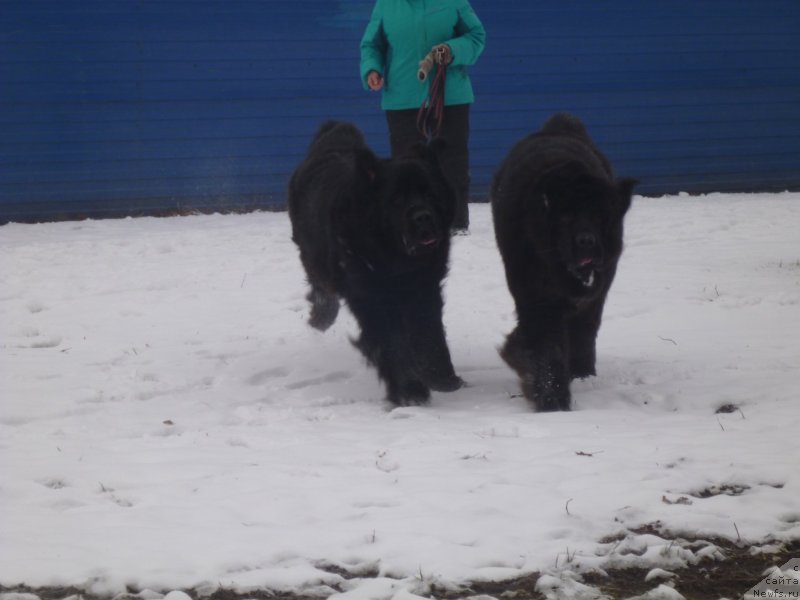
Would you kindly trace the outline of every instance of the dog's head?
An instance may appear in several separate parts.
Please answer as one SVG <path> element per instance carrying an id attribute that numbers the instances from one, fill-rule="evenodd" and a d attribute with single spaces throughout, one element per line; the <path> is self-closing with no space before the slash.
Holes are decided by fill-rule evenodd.
<path id="1" fill-rule="evenodd" d="M 546 224 L 546 232 L 539 231 L 533 235 L 547 235 L 549 251 L 555 253 L 565 279 L 574 281 L 573 289 L 589 291 L 601 288 L 605 272 L 614 269 L 622 251 L 623 219 L 631 203 L 632 191 L 636 181 L 632 179 L 611 180 L 591 174 L 578 162 L 571 162 L 557 168 L 547 174 L 533 201 L 540 203 L 536 211 L 545 217 L 541 220 Z"/>
<path id="2" fill-rule="evenodd" d="M 383 209 L 384 232 L 393 238 L 394 243 L 400 252 L 410 257 L 423 257 L 439 250 L 449 242 L 450 227 L 452 223 L 455 200 L 454 192 L 442 173 L 438 159 L 441 145 L 436 142 L 429 146 L 417 145 L 408 156 L 387 161 L 384 166 L 384 178 L 381 194 Z"/>

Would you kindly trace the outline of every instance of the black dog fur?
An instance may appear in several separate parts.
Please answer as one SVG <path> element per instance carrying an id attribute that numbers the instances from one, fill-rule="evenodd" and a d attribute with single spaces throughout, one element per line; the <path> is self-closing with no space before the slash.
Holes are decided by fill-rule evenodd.
<path id="1" fill-rule="evenodd" d="M 623 218 L 630 205 L 635 179 L 615 179 L 610 162 L 592 143 L 582 122 L 574 116 L 557 113 L 539 131 L 519 141 L 501 164 L 493 179 L 491 197 L 495 234 L 504 264 L 507 282 L 515 303 L 518 323 L 500 350 L 501 356 L 520 377 L 523 393 L 538 411 L 569 410 L 571 406 L 569 384 L 572 379 L 595 375 L 596 339 L 606 298 L 614 278 L 623 245 Z"/>
<path id="2" fill-rule="evenodd" d="M 309 325 L 324 332 L 336 319 L 341 299 L 345 300 L 360 326 L 361 336 L 353 342 L 386 383 L 388 399 L 396 405 L 417 405 L 429 401 L 430 390 L 453 391 L 463 384 L 453 368 L 442 321 L 442 282 L 447 273 L 450 243 L 449 234 L 454 214 L 455 196 L 438 163 L 439 143 L 417 146 L 407 158 L 379 159 L 367 146 L 360 131 L 350 123 L 330 121 L 322 125 L 311 144 L 307 156 L 290 178 L 288 203 L 293 235 L 311 289 L 307 296 L 311 306 Z"/>

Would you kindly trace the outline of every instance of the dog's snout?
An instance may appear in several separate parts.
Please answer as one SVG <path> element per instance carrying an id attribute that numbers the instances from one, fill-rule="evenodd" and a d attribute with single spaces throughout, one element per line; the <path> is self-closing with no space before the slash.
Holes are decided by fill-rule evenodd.
<path id="1" fill-rule="evenodd" d="M 583 231 L 585 232 L 580 232 L 576 235 L 575 240 L 576 246 L 581 249 L 587 250 L 594 249 L 597 244 L 597 239 L 594 233 Z"/>
<path id="2" fill-rule="evenodd" d="M 426 208 L 417 208 L 412 210 L 411 217 L 412 222 L 419 228 L 428 227 L 432 225 L 434 220 L 432 212 Z"/>

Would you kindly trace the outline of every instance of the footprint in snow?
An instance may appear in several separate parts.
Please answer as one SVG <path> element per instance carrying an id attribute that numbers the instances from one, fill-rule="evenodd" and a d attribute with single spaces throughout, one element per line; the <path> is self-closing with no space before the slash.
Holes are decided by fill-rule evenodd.
<path id="1" fill-rule="evenodd" d="M 24 338 L 28 341 L 18 345 L 18 347 L 35 349 L 42 348 L 50 348 L 55 347 L 61 344 L 62 338 L 58 336 L 44 336 L 37 328 L 29 326 L 21 327 L 17 332 L 17 336 Z"/>
<path id="2" fill-rule="evenodd" d="M 349 372 L 341 371 L 337 371 L 318 377 L 299 381 L 286 385 L 286 389 L 293 390 L 297 390 L 316 385 L 327 383 L 334 383 L 348 379 L 352 376 Z"/>
<path id="3" fill-rule="evenodd" d="M 261 385 L 273 379 L 286 377 L 289 373 L 288 369 L 281 367 L 277 367 L 269 369 L 254 374 L 246 380 L 248 384 L 255 386 Z"/>
<path id="4" fill-rule="evenodd" d="M 43 479 L 38 481 L 39 484 L 50 489 L 54 490 L 58 490 L 69 486 L 67 483 L 61 479 L 57 478 L 49 478 L 47 479 Z"/>
<path id="5" fill-rule="evenodd" d="M 54 348 L 60 345 L 62 341 L 62 338 L 57 336 L 50 336 L 38 339 L 32 342 L 28 347 L 32 349 Z"/>
<path id="6" fill-rule="evenodd" d="M 34 300 L 29 302 L 26 307 L 28 311 L 32 314 L 36 314 L 46 310 L 46 306 L 40 302 Z"/>

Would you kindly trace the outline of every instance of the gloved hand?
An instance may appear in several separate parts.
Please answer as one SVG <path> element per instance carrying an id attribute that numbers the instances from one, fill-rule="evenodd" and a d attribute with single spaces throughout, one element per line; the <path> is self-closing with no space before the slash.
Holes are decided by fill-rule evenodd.
<path id="1" fill-rule="evenodd" d="M 448 45 L 443 43 L 444 44 L 439 44 L 433 47 L 431 51 L 434 57 L 435 62 L 440 65 L 448 65 L 452 62 L 453 58 L 451 49 Z"/>

